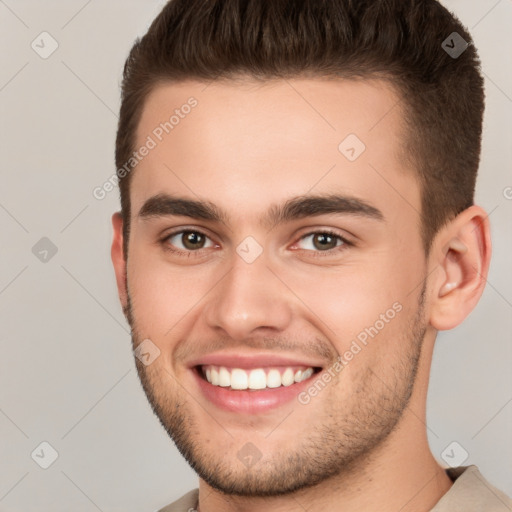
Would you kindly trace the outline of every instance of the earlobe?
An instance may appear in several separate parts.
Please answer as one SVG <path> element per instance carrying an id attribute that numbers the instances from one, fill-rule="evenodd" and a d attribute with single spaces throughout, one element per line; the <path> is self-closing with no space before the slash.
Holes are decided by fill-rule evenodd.
<path id="1" fill-rule="evenodd" d="M 432 326 L 438 330 L 452 329 L 461 323 L 469 314 L 478 302 L 485 286 L 490 261 L 491 247 L 489 222 L 486 213 L 479 206 L 472 206 L 460 214 L 444 228 L 438 235 L 433 253 L 437 261 L 434 262 L 437 266 L 430 320 Z"/>
<path id="2" fill-rule="evenodd" d="M 113 263 L 118 291 L 119 298 L 124 312 L 127 305 L 126 274 L 126 262 L 123 249 L 123 220 L 120 212 L 115 212 L 112 217 L 113 235 L 111 250 L 111 258 Z"/>

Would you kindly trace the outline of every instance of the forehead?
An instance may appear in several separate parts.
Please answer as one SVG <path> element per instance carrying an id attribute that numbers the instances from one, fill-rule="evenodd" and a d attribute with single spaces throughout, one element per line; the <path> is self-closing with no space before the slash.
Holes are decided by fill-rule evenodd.
<path id="1" fill-rule="evenodd" d="M 134 171 L 131 188 L 132 212 L 136 213 L 149 196 L 164 192 L 206 198 L 236 211 L 250 212 L 252 208 L 262 210 L 262 203 L 279 203 L 288 196 L 296 196 L 313 191 L 319 193 L 340 192 L 365 199 L 380 195 L 380 201 L 393 200 L 405 194 L 411 196 L 407 201 L 419 204 L 416 181 L 413 171 L 405 169 L 401 155 L 403 138 L 401 102 L 394 88 L 384 81 L 371 80 L 317 79 L 258 81 L 253 80 L 201 82 L 192 81 L 158 85 L 146 100 L 137 132 L 136 148 L 151 146 Z"/>
<path id="2" fill-rule="evenodd" d="M 246 79 L 214 81 L 209 83 L 191 81 L 156 85 L 146 100 L 137 133 L 138 142 L 143 142 L 144 137 L 158 129 L 161 124 L 170 121 L 174 139 L 178 139 L 180 134 L 186 137 L 192 131 L 202 140 L 203 144 L 210 142 L 216 145 L 229 135 L 231 141 L 236 139 L 241 142 L 251 140 L 254 147 L 261 150 L 261 144 L 271 150 L 278 148 L 282 151 L 290 148 L 289 143 L 294 151 L 300 151 L 296 144 L 298 136 L 305 151 L 312 146 L 317 147 L 320 138 L 327 144 L 335 144 L 343 134 L 354 133 L 363 136 L 374 130 L 386 118 L 383 129 L 400 129 L 400 103 L 398 94 L 388 81 L 372 79 L 358 80 L 316 78 L 312 79 L 297 79 L 258 81 Z M 190 102 L 196 105 L 189 109 Z M 257 132 L 258 137 L 252 137 Z"/>

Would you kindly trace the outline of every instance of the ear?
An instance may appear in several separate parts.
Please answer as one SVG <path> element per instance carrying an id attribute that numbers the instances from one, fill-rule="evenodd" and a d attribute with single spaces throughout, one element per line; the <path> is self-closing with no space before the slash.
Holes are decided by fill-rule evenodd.
<path id="1" fill-rule="evenodd" d="M 123 250 L 123 220 L 120 212 L 115 212 L 112 217 L 113 233 L 113 239 L 111 249 L 111 257 L 115 272 L 119 298 L 124 311 L 126 311 L 127 303 L 126 274 L 126 262 Z"/>
<path id="2" fill-rule="evenodd" d="M 462 212 L 445 226 L 436 237 L 431 252 L 431 257 L 435 259 L 430 263 L 437 268 L 433 282 L 430 323 L 436 330 L 446 330 L 454 328 L 466 318 L 476 305 L 481 296 L 486 283 L 490 261 L 491 251 L 490 226 L 488 216 L 484 210 L 477 206 L 472 206 Z"/>

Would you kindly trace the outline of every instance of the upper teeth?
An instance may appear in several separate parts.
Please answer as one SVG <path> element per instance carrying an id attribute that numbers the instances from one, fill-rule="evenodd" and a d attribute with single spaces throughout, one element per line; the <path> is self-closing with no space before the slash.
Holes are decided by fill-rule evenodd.
<path id="1" fill-rule="evenodd" d="M 247 370 L 236 368 L 228 368 L 209 365 L 201 367 L 208 382 L 215 386 L 230 387 L 236 390 L 274 388 L 282 386 L 289 386 L 295 382 L 300 382 L 310 377 L 314 371 L 312 367 L 304 367 L 299 369 L 295 369 L 291 367 L 281 368 L 269 368 L 271 369 L 258 368 Z"/>

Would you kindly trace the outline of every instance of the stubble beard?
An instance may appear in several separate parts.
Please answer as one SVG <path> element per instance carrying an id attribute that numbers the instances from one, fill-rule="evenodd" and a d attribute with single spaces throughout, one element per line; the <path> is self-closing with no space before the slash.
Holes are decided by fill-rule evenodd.
<path id="1" fill-rule="evenodd" d="M 212 443 L 205 443 L 205 431 L 222 430 L 213 418 L 210 425 L 200 425 L 192 412 L 190 404 L 195 404 L 194 398 L 178 383 L 173 375 L 160 366 L 146 366 L 136 359 L 137 371 L 144 391 L 154 413 L 183 456 L 202 480 L 224 494 L 248 497 L 259 497 L 283 495 L 322 483 L 333 477 L 348 476 L 365 470 L 372 456 L 396 427 L 410 399 L 418 371 L 422 345 L 426 330 L 424 315 L 425 286 L 419 297 L 417 310 L 401 339 L 393 346 L 407 346 L 407 350 L 402 354 L 388 374 L 392 376 L 391 382 L 384 382 L 369 366 L 358 380 L 356 395 L 349 404 L 330 403 L 328 409 L 317 419 L 314 431 L 305 432 L 297 439 L 293 450 L 274 451 L 270 459 L 266 452 L 261 461 L 249 470 L 238 460 L 236 448 L 232 453 L 226 453 L 217 446 L 215 451 L 211 451 Z M 125 314 L 132 328 L 132 344 L 134 350 L 143 340 L 136 328 L 135 317 L 129 296 Z M 299 414 L 308 414 L 308 406 L 297 405 Z M 227 446 L 239 446 L 224 432 Z"/>

